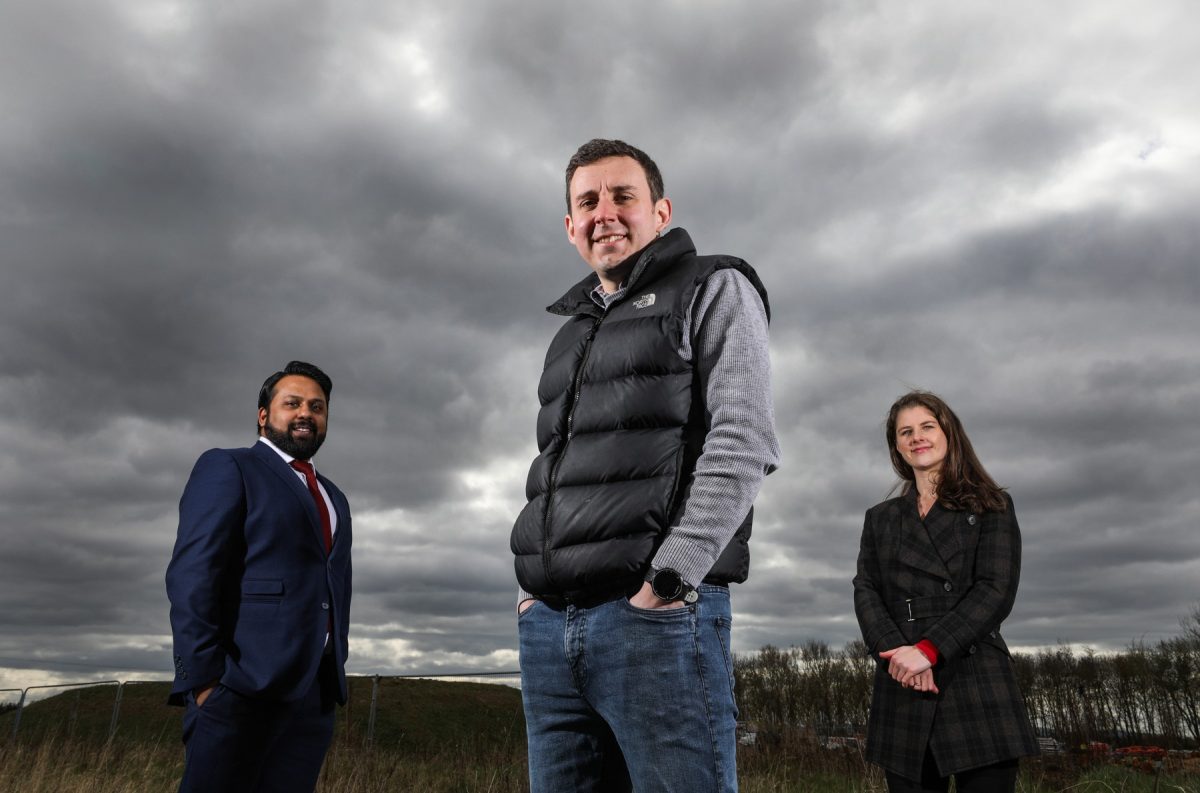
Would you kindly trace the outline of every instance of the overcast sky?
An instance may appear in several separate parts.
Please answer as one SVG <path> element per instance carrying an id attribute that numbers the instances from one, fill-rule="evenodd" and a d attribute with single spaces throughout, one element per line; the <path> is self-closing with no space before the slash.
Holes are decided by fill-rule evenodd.
<path id="1" fill-rule="evenodd" d="M 606 2 L 238 2 L 16 0 L 0 11 L 0 557 L 0 687 L 101 676 L 166 677 L 172 669 L 163 576 L 174 539 L 178 499 L 195 458 L 207 448 L 251 444 L 258 384 L 292 357 L 320 364 L 335 380 L 328 441 L 315 461 L 349 495 L 354 513 L 353 673 L 516 669 L 515 586 L 507 540 L 535 449 L 536 382 L 545 348 L 561 321 L 543 310 L 588 270 L 564 236 L 562 170 L 577 145 L 594 136 L 623 138 L 659 162 L 675 217 L 703 252 L 741 255 L 758 269 L 771 295 L 774 390 L 783 461 L 758 498 L 751 579 L 735 590 L 735 649 L 857 638 L 850 591 L 863 513 L 893 485 L 881 424 L 890 402 L 912 386 L 937 391 L 958 411 L 990 473 L 1013 494 L 1026 545 L 1020 595 L 1004 631 L 1012 645 L 1029 649 L 1064 642 L 1106 650 L 1172 636 L 1200 600 L 1200 213 L 1199 12 L 1192 2 Z"/>

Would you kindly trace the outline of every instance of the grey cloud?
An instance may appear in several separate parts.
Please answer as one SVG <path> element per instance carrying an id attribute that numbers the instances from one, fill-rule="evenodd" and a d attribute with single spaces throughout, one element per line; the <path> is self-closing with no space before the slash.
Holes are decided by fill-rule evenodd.
<path id="1" fill-rule="evenodd" d="M 1080 5 L 1081 34 L 1022 35 L 1045 19 L 1032 4 L 991 11 L 770 3 L 755 8 L 620 3 L 586 13 L 555 3 L 494 3 L 468 13 L 431 3 L 392 8 L 331 0 L 298 12 L 265 0 L 234 8 L 56 2 L 15 5 L 0 32 L 0 235 L 6 288 L 0 291 L 0 516 L 29 540 L 0 557 L 0 598 L 11 627 L 0 666 L 69 669 L 73 658 L 124 669 L 171 666 L 162 573 L 173 540 L 176 503 L 193 461 L 205 448 L 249 444 L 258 384 L 289 358 L 312 360 L 334 375 L 330 436 L 317 464 L 347 491 L 356 512 L 356 668 L 383 671 L 460 663 L 482 668 L 515 649 L 514 583 L 506 544 L 534 447 L 537 371 L 558 321 L 542 310 L 588 270 L 562 236 L 562 173 L 567 157 L 590 136 L 623 137 L 659 159 L 676 215 L 705 251 L 735 253 L 758 267 L 772 295 L 777 411 L 785 458 L 758 501 L 753 576 L 735 594 L 737 650 L 821 638 L 838 645 L 857 636 L 849 598 L 863 510 L 887 496 L 892 480 L 880 428 L 889 402 L 912 386 L 939 391 L 959 410 L 986 465 L 1013 492 L 1026 538 L 1024 584 L 1006 633 L 1017 646 L 1072 641 L 1113 648 L 1139 635 L 1169 635 L 1195 602 L 1197 432 L 1190 411 L 1200 393 L 1193 203 L 1178 131 L 1193 123 L 1177 75 L 1194 72 L 1194 49 L 1181 43 L 1193 13 L 1180 5 L 1141 33 Z M 1115 78 L 1111 53 L 1140 58 L 1137 72 Z"/>

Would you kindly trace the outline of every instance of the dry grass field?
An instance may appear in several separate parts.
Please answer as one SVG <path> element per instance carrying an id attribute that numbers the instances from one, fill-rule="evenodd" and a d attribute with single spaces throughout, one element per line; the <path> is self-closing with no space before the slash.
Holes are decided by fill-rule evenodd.
<path id="1" fill-rule="evenodd" d="M 371 688 L 370 679 L 355 679 L 350 706 L 338 712 L 338 730 L 318 788 L 321 793 L 391 793 L 413 791 L 433 793 L 525 793 L 525 738 L 518 690 L 498 685 L 390 679 L 381 681 L 373 742 L 366 743 Z M 95 689 L 67 693 L 31 705 L 24 711 L 17 739 L 11 739 L 12 711 L 0 715 L 0 793 L 158 793 L 175 790 L 182 770 L 183 749 L 178 740 L 179 710 L 164 706 L 165 686 L 157 683 L 125 686 L 116 736 L 107 741 L 115 690 Z M 881 775 L 864 765 L 856 750 L 824 750 L 810 741 L 794 740 L 740 748 L 739 774 L 742 793 L 884 793 Z M 1027 764 L 1019 790 L 1025 793 L 1200 793 L 1200 776 L 1154 775 L 1125 768 L 1105 767 L 1082 771 L 1058 759 Z"/>

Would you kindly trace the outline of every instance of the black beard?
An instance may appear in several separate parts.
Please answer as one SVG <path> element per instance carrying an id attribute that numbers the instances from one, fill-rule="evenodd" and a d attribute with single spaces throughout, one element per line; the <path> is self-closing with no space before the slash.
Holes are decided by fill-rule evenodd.
<path id="1" fill-rule="evenodd" d="M 294 422 L 286 431 L 281 432 L 273 428 L 268 415 L 261 433 L 282 451 L 292 457 L 301 460 L 308 460 L 315 454 L 325 440 L 325 435 L 316 433 L 316 424 L 309 422 Z M 312 434 L 304 439 L 297 439 L 292 432 L 294 426 L 307 426 L 313 430 Z"/>

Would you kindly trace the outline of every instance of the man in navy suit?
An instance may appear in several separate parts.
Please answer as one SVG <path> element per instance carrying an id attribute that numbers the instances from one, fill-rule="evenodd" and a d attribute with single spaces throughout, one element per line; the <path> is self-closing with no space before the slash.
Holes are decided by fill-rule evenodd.
<path id="1" fill-rule="evenodd" d="M 174 646 L 175 678 L 170 702 L 186 705 L 183 728 L 186 762 L 180 790 L 213 793 L 231 791 L 295 793 L 314 789 L 334 728 L 334 702 L 345 704 L 347 693 L 345 674 L 351 582 L 351 521 L 346 497 L 331 481 L 315 473 L 310 460 L 325 439 L 332 380 L 309 363 L 294 361 L 264 381 L 258 400 L 258 441 L 249 448 L 208 450 L 197 461 L 182 496 L 177 539 L 166 576 Z"/>

